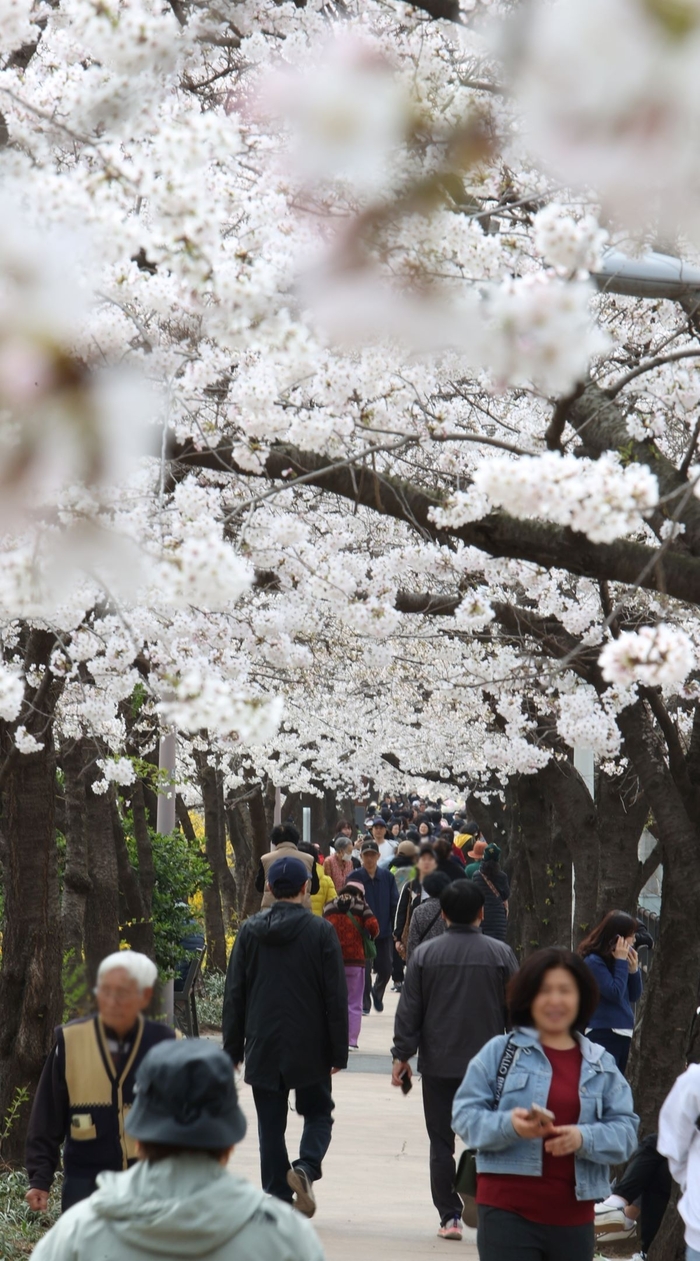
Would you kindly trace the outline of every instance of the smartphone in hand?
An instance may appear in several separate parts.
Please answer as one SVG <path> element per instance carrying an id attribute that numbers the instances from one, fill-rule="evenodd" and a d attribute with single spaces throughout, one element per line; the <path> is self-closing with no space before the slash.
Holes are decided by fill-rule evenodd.
<path id="1" fill-rule="evenodd" d="M 401 1075 L 401 1089 L 404 1095 L 407 1095 L 411 1090 L 413 1086 L 412 1078 L 405 1070 Z"/>
<path id="2" fill-rule="evenodd" d="M 541 1121 L 543 1125 L 546 1123 L 554 1123 L 555 1119 L 555 1115 L 552 1111 L 537 1104 L 533 1103 L 530 1107 L 529 1111 L 533 1118 Z"/>

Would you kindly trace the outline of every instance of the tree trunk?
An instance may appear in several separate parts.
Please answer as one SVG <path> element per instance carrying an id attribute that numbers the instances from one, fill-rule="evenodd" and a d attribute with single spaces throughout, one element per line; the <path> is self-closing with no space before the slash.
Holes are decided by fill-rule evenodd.
<path id="1" fill-rule="evenodd" d="M 91 889 L 88 861 L 87 808 L 83 771 L 87 761 L 83 741 L 75 740 L 64 744 L 60 759 L 65 778 L 66 853 L 62 908 L 62 932 L 64 954 L 72 956 L 76 964 L 82 960 L 85 928 L 86 902 Z"/>
<path id="2" fill-rule="evenodd" d="M 660 1107 L 685 1064 L 691 1027 L 697 1005 L 698 979 L 700 975 L 700 918 L 696 912 L 700 901 L 700 839 L 696 822 L 689 817 L 682 792 L 668 766 L 644 702 L 639 701 L 618 715 L 617 721 L 623 735 L 625 751 L 635 766 L 654 814 L 663 855 L 664 875 L 659 934 L 647 987 L 634 1037 L 628 1074 L 634 1093 L 636 1108 L 642 1119 L 642 1134 L 655 1129 Z"/>
<path id="3" fill-rule="evenodd" d="M 44 667 L 45 675 L 38 689 L 26 688 L 21 721 L 44 746 L 32 754 L 14 754 L 11 734 L 3 723 L 1 744 L 5 762 L 3 813 L 3 884 L 5 897 L 0 988 L 0 1127 L 21 1090 L 33 1097 L 43 1065 L 51 1046 L 54 1028 L 62 1019 L 62 1008 L 60 908 L 55 825 L 56 760 L 53 740 L 52 719 L 61 686 L 46 670 L 55 641 L 50 633 L 34 629 L 28 636 L 25 665 L 30 669 Z M 29 1108 L 26 1102 L 18 1110 L 9 1134 L 2 1142 L 0 1156 L 7 1165 L 22 1166 Z"/>
<path id="4" fill-rule="evenodd" d="M 512 875 L 508 939 L 519 958 L 523 958 L 537 949 L 556 944 L 569 944 L 571 928 L 571 863 L 560 834 L 555 827 L 551 805 L 547 800 L 539 774 L 513 777 L 507 794 L 513 797 L 513 811 L 509 839 L 510 864 Z"/>
<path id="5" fill-rule="evenodd" d="M 263 792 L 263 784 L 256 784 L 248 800 L 248 809 L 250 818 L 252 835 L 251 871 L 243 902 L 242 917 L 246 918 L 260 909 L 261 896 L 254 886 L 254 882 L 262 854 L 267 853 L 270 847 L 269 837 L 271 829 L 270 807 L 274 808 L 274 787 L 268 784 Z"/>
<path id="6" fill-rule="evenodd" d="M 206 752 L 194 751 L 204 809 L 205 835 L 205 852 L 219 887 L 225 929 L 229 932 L 235 920 L 237 904 L 236 883 L 228 864 L 227 851 L 227 835 L 223 791 L 223 778 L 221 772 L 207 761 Z"/>
<path id="7" fill-rule="evenodd" d="M 117 865 L 119 883 L 120 931 L 130 948 L 146 955 L 155 962 L 155 947 L 154 930 L 151 912 L 145 907 L 137 874 L 130 861 L 117 798 L 116 792 L 113 787 L 110 792 L 110 812 Z"/>
<path id="8" fill-rule="evenodd" d="M 94 761 L 84 771 L 87 813 L 88 855 L 91 889 L 87 899 L 85 921 L 85 958 L 89 985 L 94 987 L 98 967 L 103 958 L 119 949 L 120 931 L 118 871 L 110 802 L 107 794 L 95 794 L 92 789 L 92 784 L 102 776 Z"/>

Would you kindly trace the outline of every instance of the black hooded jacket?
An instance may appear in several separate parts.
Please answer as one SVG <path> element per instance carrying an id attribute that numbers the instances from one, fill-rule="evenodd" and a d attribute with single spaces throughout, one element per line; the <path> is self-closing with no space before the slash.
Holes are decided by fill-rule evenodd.
<path id="1" fill-rule="evenodd" d="M 227 971 L 223 1015 L 223 1047 L 236 1065 L 245 1059 L 245 1080 L 252 1085 L 272 1090 L 307 1086 L 330 1077 L 331 1067 L 346 1068 L 348 1056 L 348 1023 L 347 990 L 341 947 L 332 925 L 296 903 L 282 901 L 248 919 L 238 933 Z"/>

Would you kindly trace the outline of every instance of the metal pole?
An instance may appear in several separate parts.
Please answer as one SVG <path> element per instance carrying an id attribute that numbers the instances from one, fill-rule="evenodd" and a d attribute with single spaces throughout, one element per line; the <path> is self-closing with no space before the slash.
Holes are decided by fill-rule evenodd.
<path id="1" fill-rule="evenodd" d="M 156 824 L 157 830 L 160 834 L 167 835 L 174 832 L 176 824 L 176 799 L 175 782 L 177 739 L 175 730 L 171 730 L 162 736 L 159 743 L 159 769 L 160 773 L 167 772 L 168 781 L 166 785 L 159 784 L 159 791 L 157 799 L 157 819 Z"/>
<path id="2" fill-rule="evenodd" d="M 282 798 L 281 788 L 277 787 L 275 789 L 275 797 L 273 821 L 274 825 L 276 826 L 281 824 Z"/>
<path id="3" fill-rule="evenodd" d="M 306 844 L 310 843 L 311 835 L 311 811 L 310 807 L 303 807 L 302 811 L 303 821 L 303 840 Z"/>
<path id="4" fill-rule="evenodd" d="M 574 766 L 581 776 L 593 800 L 595 800 L 595 757 L 594 752 L 590 747 L 574 745 Z M 575 912 L 576 908 L 575 881 L 575 868 L 572 861 L 572 904 L 571 927 L 571 947 L 575 949 Z"/>

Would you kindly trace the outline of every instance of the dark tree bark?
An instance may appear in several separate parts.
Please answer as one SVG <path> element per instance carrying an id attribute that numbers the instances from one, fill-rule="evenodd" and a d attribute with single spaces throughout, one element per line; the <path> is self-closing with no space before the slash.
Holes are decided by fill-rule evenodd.
<path id="1" fill-rule="evenodd" d="M 274 811 L 275 787 L 268 782 L 265 786 L 259 784 L 255 784 L 248 800 L 248 806 L 252 835 L 252 845 L 250 878 L 245 893 L 242 910 L 242 917 L 245 918 L 259 910 L 261 897 L 254 886 L 254 880 L 262 855 L 270 849 L 269 839 Z"/>
<path id="2" fill-rule="evenodd" d="M 205 852 L 217 882 L 221 900 L 224 928 L 229 931 L 235 920 L 237 905 L 236 884 L 228 863 L 226 822 L 223 789 L 223 777 L 220 770 L 208 762 L 206 752 L 195 750 L 195 759 L 204 809 L 205 833 Z"/>
<path id="3" fill-rule="evenodd" d="M 99 964 L 103 958 L 119 949 L 120 931 L 118 870 L 110 802 L 107 794 L 95 794 L 92 790 L 93 783 L 102 777 L 93 760 L 84 770 L 86 805 L 86 819 L 88 838 L 88 859 L 91 885 L 86 904 L 85 927 L 85 956 L 89 986 L 94 986 Z"/>
<path id="4" fill-rule="evenodd" d="M 540 775 L 516 776 L 510 783 L 507 796 L 512 802 L 512 820 L 509 832 L 509 847 L 511 874 L 511 891 L 508 939 L 519 958 L 523 958 L 537 949 L 552 945 L 569 943 L 571 931 L 571 861 L 554 820 L 552 807 L 547 798 Z"/>
<path id="5" fill-rule="evenodd" d="M 655 1130 L 659 1109 L 679 1073 L 683 1071 L 696 1006 L 700 963 L 700 850 L 697 803 L 690 781 L 684 784 L 681 769 L 677 767 L 675 777 L 665 759 L 664 750 L 654 729 L 649 708 L 642 700 L 620 713 L 617 720 L 624 739 L 624 747 L 642 781 L 655 818 L 664 864 L 664 875 L 659 935 L 639 1020 L 635 1032 L 628 1075 L 634 1091 L 636 1106 L 642 1120 L 642 1132 Z"/>
<path id="6" fill-rule="evenodd" d="M 83 741 L 77 740 L 65 743 L 60 759 L 65 779 L 66 853 L 62 903 L 62 929 L 64 954 L 73 956 L 76 962 L 82 958 L 85 930 L 86 901 L 92 887 L 89 874 L 88 855 L 87 808 L 83 771 L 87 761 Z"/>
<path id="7" fill-rule="evenodd" d="M 155 962 L 155 947 L 153 923 L 150 909 L 146 909 L 137 874 L 130 861 L 116 793 L 113 787 L 110 793 L 110 813 L 119 880 L 121 933 L 132 949 L 145 954 Z"/>
<path id="8" fill-rule="evenodd" d="M 19 1090 L 27 1090 L 32 1097 L 51 1044 L 54 1028 L 62 1018 L 62 953 L 55 820 L 56 762 L 51 723 L 62 685 L 46 669 L 56 640 L 49 632 L 33 629 L 27 635 L 25 666 L 44 673 L 38 689 L 27 686 L 20 721 L 44 746 L 37 752 L 19 755 L 14 752 L 11 733 L 4 723 L 0 728 L 0 744 L 4 758 L 3 779 L 2 861 L 5 904 L 4 910 L 2 968 L 0 976 L 0 1119 L 5 1118 Z M 22 1166 L 29 1107 L 21 1106 L 8 1137 L 2 1142 L 1 1159 L 9 1165 Z"/>

